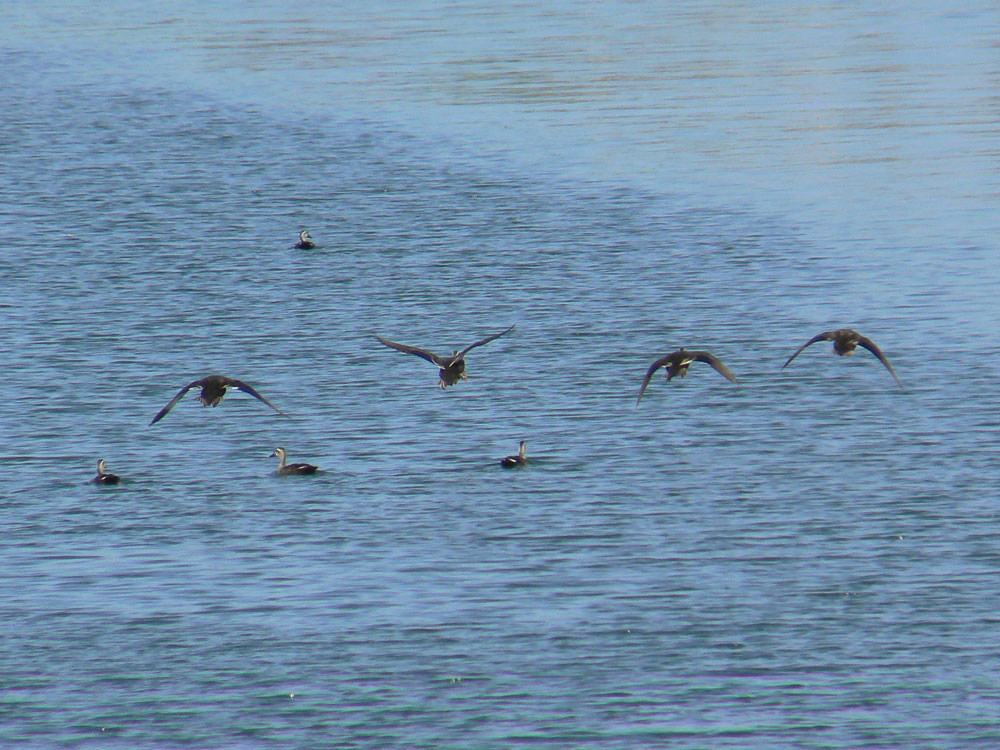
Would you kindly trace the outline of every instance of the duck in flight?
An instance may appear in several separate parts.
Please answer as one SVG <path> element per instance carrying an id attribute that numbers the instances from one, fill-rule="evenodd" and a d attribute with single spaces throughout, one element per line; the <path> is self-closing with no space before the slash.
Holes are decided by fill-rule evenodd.
<path id="1" fill-rule="evenodd" d="M 319 470 L 317 466 L 306 463 L 300 463 L 286 464 L 286 449 L 280 446 L 275 448 L 270 457 L 279 457 L 279 466 L 276 472 L 279 475 L 299 475 L 314 474 Z"/>
<path id="2" fill-rule="evenodd" d="M 91 480 L 93 483 L 109 485 L 114 484 L 118 484 L 120 481 L 120 477 L 106 471 L 106 463 L 104 459 L 99 459 L 97 463 L 97 475 Z"/>
<path id="3" fill-rule="evenodd" d="M 507 456 L 500 460 L 501 466 L 505 468 L 514 468 L 526 465 L 528 462 L 526 455 L 526 440 L 521 440 L 519 444 L 519 452 L 515 455 Z"/>
<path id="4" fill-rule="evenodd" d="M 440 368 L 438 385 L 443 389 L 455 384 L 462 380 L 470 380 L 465 373 L 465 355 L 472 349 L 488 343 L 512 330 L 516 324 L 500 332 L 492 335 L 471 344 L 460 351 L 456 349 L 450 356 L 440 356 L 427 350 L 401 344 L 376 336 L 377 340 L 386 346 L 402 352 L 415 355 L 436 365 Z"/>
<path id="5" fill-rule="evenodd" d="M 725 365 L 714 355 L 706 351 L 689 351 L 682 348 L 656 360 L 650 366 L 643 380 L 637 399 L 637 406 L 640 401 L 654 373 L 662 367 L 666 367 L 666 376 L 667 382 L 676 376 L 685 377 L 690 365 L 696 361 L 707 363 L 730 381 L 738 384 L 737 379 Z"/>
<path id="6" fill-rule="evenodd" d="M 299 234 L 299 242 L 294 245 L 295 248 L 300 249 L 315 249 L 316 245 L 308 231 L 302 230 Z"/>
<path id="7" fill-rule="evenodd" d="M 164 417 L 184 396 L 192 388 L 201 387 L 201 392 L 197 399 L 205 406 L 217 406 L 229 388 L 245 392 L 269 406 L 283 416 L 286 416 L 281 410 L 256 391 L 253 387 L 241 381 L 221 375 L 211 375 L 192 382 L 182 388 L 165 407 L 161 409 L 151 421 L 150 425 L 154 424 Z"/>
<path id="8" fill-rule="evenodd" d="M 841 356 L 853 355 L 859 345 L 871 352 L 887 369 L 902 389 L 903 386 L 888 360 L 878 346 L 871 340 L 852 329 L 837 329 L 818 334 L 804 344 L 790 356 L 781 369 L 783 369 L 806 348 L 814 343 L 821 341 L 832 341 L 834 351 Z"/>

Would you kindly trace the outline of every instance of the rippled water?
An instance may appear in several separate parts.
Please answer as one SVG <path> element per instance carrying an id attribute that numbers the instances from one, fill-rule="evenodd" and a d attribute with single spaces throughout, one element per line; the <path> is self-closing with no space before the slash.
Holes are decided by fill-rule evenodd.
<path id="1" fill-rule="evenodd" d="M 90 747 L 984 747 L 998 741 L 997 616 L 997 332 L 997 11 L 782 5 L 521 4 L 503 8 L 429 4 L 185 6 L 184 13 L 64 2 L 43 8 L 14 2 L 0 39 L 0 223 L 5 376 L 0 386 L 3 481 L 0 590 L 0 745 Z M 215 371 L 248 381 L 292 416 L 287 420 L 239 392 L 207 411 L 190 394 L 158 425 L 147 423 L 183 384 Z M 446 352 L 516 323 L 515 331 L 469 354 L 469 381 L 442 393 L 434 365 L 378 345 L 375 335 Z M 741 379 L 738 388 L 698 363 L 684 380 L 655 377 L 638 409 L 634 399 L 648 363 L 680 345 L 714 351 Z M 850 324 L 880 343 L 906 386 L 903 391 L 868 352 L 841 360 L 823 342 L 778 369 L 815 332 Z M 325 470 L 315 477 L 277 478 L 269 454 L 276 444 Z M 125 483 L 105 489 L 87 483 L 102 455 Z M 507 473 L 497 462 L 527 438 L 531 466 Z M 307 253 L 290 247 L 305 227 L 321 246 Z"/>

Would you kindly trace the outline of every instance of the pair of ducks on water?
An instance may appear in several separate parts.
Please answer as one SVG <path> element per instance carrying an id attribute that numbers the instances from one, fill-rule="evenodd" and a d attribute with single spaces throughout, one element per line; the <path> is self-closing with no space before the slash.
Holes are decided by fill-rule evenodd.
<path id="1" fill-rule="evenodd" d="M 286 464 L 287 455 L 285 448 L 278 446 L 269 457 L 279 457 L 279 466 L 275 473 L 282 476 L 293 475 L 308 475 L 315 474 L 318 470 L 317 466 L 306 463 L 298 463 Z M 97 465 L 97 475 L 91 482 L 104 485 L 117 485 L 121 482 L 120 476 L 107 472 L 105 459 L 99 459 Z"/>
<path id="2" fill-rule="evenodd" d="M 498 333 L 493 334 L 447 356 L 442 356 L 425 349 L 397 343 L 380 337 L 375 338 L 385 346 L 425 359 L 439 367 L 439 386 L 443 389 L 469 378 L 466 373 L 465 356 L 469 351 L 492 341 L 513 330 L 513 325 Z M 212 375 L 192 382 L 182 388 L 153 418 L 150 425 L 160 421 L 192 388 L 202 388 L 198 400 L 205 406 L 217 406 L 229 388 L 242 391 L 259 400 L 284 416 L 283 412 L 248 384 L 239 380 L 219 375 Z M 708 351 L 689 351 L 682 348 L 654 361 L 647 371 L 641 385 L 637 400 L 638 404 L 656 371 L 665 367 L 667 382 L 676 376 L 685 377 L 690 365 L 697 361 L 706 363 L 733 383 L 738 383 L 736 378 L 720 359 Z M 882 363 L 901 387 L 901 383 L 890 363 L 881 350 L 872 340 L 852 329 L 838 329 L 821 333 L 813 337 L 792 354 L 782 367 L 786 366 L 807 347 L 820 341 L 832 341 L 834 352 L 841 356 L 852 355 L 858 346 L 867 349 Z M 314 474 L 317 468 L 310 464 L 286 464 L 286 451 L 279 446 L 272 455 L 280 458 L 278 474 Z M 525 452 L 526 441 L 521 441 L 518 454 L 501 459 L 501 465 L 508 469 L 527 464 Z M 98 475 L 93 481 L 102 484 L 117 484 L 120 478 L 105 471 L 105 463 L 102 458 L 98 463 Z"/>

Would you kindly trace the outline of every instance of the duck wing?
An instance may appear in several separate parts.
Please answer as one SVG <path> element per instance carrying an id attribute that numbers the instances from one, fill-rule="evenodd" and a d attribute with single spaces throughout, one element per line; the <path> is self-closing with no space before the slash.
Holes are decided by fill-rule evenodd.
<path id="1" fill-rule="evenodd" d="M 878 346 L 872 340 L 862 335 L 858 335 L 858 344 L 869 351 L 878 358 L 881 363 L 885 366 L 902 389 L 903 385 L 894 371 L 888 360 Z"/>
<path id="2" fill-rule="evenodd" d="M 402 352 L 415 355 L 440 367 L 444 367 L 447 365 L 442 358 L 428 350 L 401 344 L 376 336 L 377 340 L 386 346 Z"/>
<path id="3" fill-rule="evenodd" d="M 690 359 L 706 363 L 712 367 L 731 382 L 738 384 L 737 379 L 727 367 L 722 362 L 722 361 L 712 354 L 706 351 L 689 351 L 685 353 Z"/>
<path id="4" fill-rule="evenodd" d="M 648 369 L 643 379 L 637 399 L 637 405 L 638 405 L 652 377 L 657 370 L 667 365 L 673 355 L 674 354 L 668 354 L 654 361 Z"/>
<path id="5" fill-rule="evenodd" d="M 254 397 L 269 406 L 283 416 L 287 416 L 280 409 L 259 393 L 252 387 L 246 383 L 232 378 L 225 377 L 224 380 L 227 387 L 236 389 L 244 392 Z"/>
<path id="6" fill-rule="evenodd" d="M 171 400 L 168 404 L 159 411 L 149 424 L 153 425 L 165 416 L 186 394 L 190 389 L 203 386 L 207 378 L 203 378 L 192 382 L 180 389 L 176 395 Z"/>
<path id="7" fill-rule="evenodd" d="M 806 348 L 811 345 L 820 341 L 830 341 L 834 339 L 835 331 L 826 331 L 815 336 L 804 344 L 790 356 L 786 362 L 782 366 L 783 370 L 792 360 Z"/>
<path id="8" fill-rule="evenodd" d="M 452 357 L 452 361 L 457 361 L 465 357 L 463 356 L 472 349 L 483 345 L 492 341 L 497 338 L 501 337 L 515 328 L 516 324 L 513 324 L 508 328 L 498 333 L 486 337 L 468 346 L 464 349 L 456 356 Z"/>

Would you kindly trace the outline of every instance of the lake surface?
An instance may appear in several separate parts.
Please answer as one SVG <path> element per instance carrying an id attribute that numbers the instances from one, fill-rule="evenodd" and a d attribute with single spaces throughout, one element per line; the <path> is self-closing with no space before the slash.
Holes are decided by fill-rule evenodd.
<path id="1" fill-rule="evenodd" d="M 0 283 L 5 371 L 1 386 L 0 745 L 24 747 L 567 748 L 981 748 L 1000 743 L 998 459 L 998 255 L 1000 11 L 983 2 L 948 12 L 924 3 L 875 10 L 851 4 L 451 3 L 172 3 L 169 9 L 62 1 L 44 5 L 14 1 L 0 10 Z M 440 391 L 435 365 L 379 345 L 375 335 L 445 353 L 516 323 L 513 332 L 468 354 L 469 381 Z M 155 427 L 148 421 L 185 383 L 215 372 L 248 381 L 290 418 L 237 391 L 205 410 L 192 391 Z M 637 408 L 637 390 L 651 361 L 681 346 L 715 352 L 741 380 L 736 387 L 701 363 L 668 384 L 658 372 Z M 840 359 L 821 341 L 782 370 L 786 358 L 817 332 L 852 325 L 883 347 L 905 389 L 866 351 Z M 324 469 L 314 477 L 275 477 L 274 446 Z M 531 465 L 505 472 L 498 462 L 526 438 Z M 101 488 L 88 482 L 101 456 L 124 483 Z M 310 252 L 291 247 L 303 228 L 320 244 Z"/>

